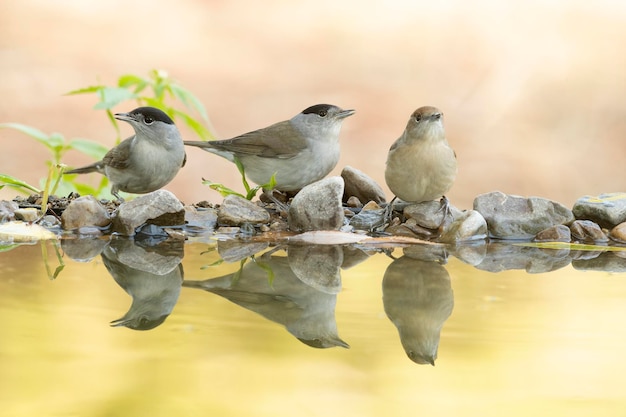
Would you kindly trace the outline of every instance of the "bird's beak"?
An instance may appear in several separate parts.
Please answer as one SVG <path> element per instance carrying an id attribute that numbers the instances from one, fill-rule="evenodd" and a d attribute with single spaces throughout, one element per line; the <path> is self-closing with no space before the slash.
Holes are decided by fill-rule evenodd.
<path id="1" fill-rule="evenodd" d="M 352 115 L 355 113 L 355 110 L 351 109 L 349 110 L 342 110 L 342 111 L 338 113 L 336 117 L 339 119 L 343 119 Z"/>
<path id="2" fill-rule="evenodd" d="M 115 119 L 124 121 L 128 122 L 132 122 L 136 121 L 136 119 L 133 114 L 127 113 L 117 113 L 114 115 Z"/>

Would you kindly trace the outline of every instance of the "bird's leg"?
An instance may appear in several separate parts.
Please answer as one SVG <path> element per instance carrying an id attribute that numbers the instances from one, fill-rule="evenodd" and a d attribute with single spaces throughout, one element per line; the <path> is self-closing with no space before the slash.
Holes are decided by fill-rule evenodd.
<path id="1" fill-rule="evenodd" d="M 124 199 L 119 195 L 119 189 L 115 186 L 113 186 L 111 190 L 111 194 L 115 197 L 120 204 L 124 203 Z"/>
<path id="2" fill-rule="evenodd" d="M 445 228 L 447 222 L 447 218 L 450 217 L 453 221 L 453 217 L 449 201 L 446 196 L 442 196 L 440 200 L 440 207 L 436 213 L 443 211 L 443 215 L 442 220 L 438 228 L 438 235 L 441 236 Z"/>
<path id="3" fill-rule="evenodd" d="M 397 196 L 394 196 L 392 200 L 390 201 L 385 209 L 384 218 L 384 222 L 389 223 L 391 223 L 393 214 L 393 205 L 395 201 L 397 198 Z"/>
<path id="4" fill-rule="evenodd" d="M 280 201 L 274 196 L 273 191 L 274 190 L 263 189 L 263 196 L 275 204 L 278 211 L 284 212 L 288 212 L 289 208 L 288 205 Z"/>

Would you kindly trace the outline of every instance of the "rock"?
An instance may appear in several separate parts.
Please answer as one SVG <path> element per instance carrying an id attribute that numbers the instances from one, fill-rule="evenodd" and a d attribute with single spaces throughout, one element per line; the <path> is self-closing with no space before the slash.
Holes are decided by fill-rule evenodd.
<path id="1" fill-rule="evenodd" d="M 7 221 L 11 221 L 15 219 L 14 212 L 19 209 L 19 205 L 12 201 L 2 200 L 0 203 L 0 224 Z"/>
<path id="2" fill-rule="evenodd" d="M 626 193 L 606 193 L 595 196 L 585 196 L 578 199 L 574 205 L 573 210 L 576 219 L 593 221 L 605 228 L 611 228 L 626 220 Z"/>
<path id="3" fill-rule="evenodd" d="M 532 239 L 539 232 L 552 226 L 571 223 L 574 219 L 573 212 L 561 204 L 550 200 L 538 197 L 531 197 L 527 198 L 511 195 L 510 196 L 498 191 L 477 196 L 473 204 L 474 210 L 478 211 L 485 219 L 487 223 L 490 237 L 505 239 Z"/>
<path id="4" fill-rule="evenodd" d="M 611 230 L 609 234 L 609 237 L 614 241 L 621 243 L 626 243 L 626 222 L 619 224 L 612 229 Z"/>
<path id="5" fill-rule="evenodd" d="M 356 197 L 354 196 L 352 196 L 347 199 L 346 204 L 347 207 L 356 208 L 362 208 L 363 206 L 362 202 Z"/>
<path id="6" fill-rule="evenodd" d="M 185 212 L 182 203 L 170 192 L 166 190 L 158 190 L 138 197 L 129 202 L 123 203 L 119 208 L 116 216 L 113 221 L 113 231 L 123 235 L 130 236 L 134 235 L 137 228 L 145 223 L 155 224 L 161 226 L 170 226 L 183 225 Z"/>
<path id="7" fill-rule="evenodd" d="M 37 220 L 39 216 L 38 217 L 38 213 L 37 209 L 33 208 L 21 208 L 14 211 L 15 218 L 16 220 L 20 220 L 26 222 L 33 222 Z"/>
<path id="8" fill-rule="evenodd" d="M 215 229 L 217 222 L 218 217 L 216 209 L 210 208 L 198 208 L 191 206 L 184 206 L 185 214 L 185 221 L 188 227 L 205 229 L 207 231 L 211 231 Z"/>
<path id="9" fill-rule="evenodd" d="M 62 226 L 63 230 L 74 230 L 88 226 L 94 226 L 104 228 L 110 224 L 111 220 L 105 207 L 93 196 L 87 195 L 78 198 L 72 201 L 64 211 L 61 216 Z"/>
<path id="10" fill-rule="evenodd" d="M 455 217 L 451 224 L 447 227 L 444 230 L 438 241 L 448 243 L 485 239 L 488 234 L 488 230 L 486 221 L 480 213 L 474 210 L 470 210 L 461 213 Z"/>
<path id="11" fill-rule="evenodd" d="M 563 225 L 556 225 L 541 231 L 535 236 L 534 241 L 539 242 L 571 242 L 571 234 L 570 230 L 567 226 Z"/>
<path id="12" fill-rule="evenodd" d="M 218 211 L 218 222 L 220 225 L 231 226 L 239 226 L 243 224 L 257 224 L 268 223 L 270 220 L 270 216 L 268 212 L 254 203 L 246 199 L 236 195 L 229 195 L 224 198 L 223 202 Z"/>
<path id="13" fill-rule="evenodd" d="M 405 219 L 414 219 L 418 226 L 429 229 L 438 229 L 444 220 L 445 210 L 442 209 L 441 201 L 425 201 L 427 202 L 415 203 L 411 203 L 404 208 L 403 212 Z M 460 216 L 462 212 L 449 203 L 449 208 L 453 218 L 455 219 Z"/>
<path id="14" fill-rule="evenodd" d="M 57 235 L 36 224 L 31 224 L 18 221 L 13 221 L 0 224 L 0 243 L 16 243 L 35 242 L 41 240 L 57 239 Z"/>
<path id="15" fill-rule="evenodd" d="M 320 180 L 305 187 L 293 198 L 288 215 L 288 221 L 290 229 L 298 232 L 316 230 L 339 230 L 343 225 L 344 219 L 344 215 L 342 207 L 342 199 L 344 187 L 344 182 L 342 178 L 336 176 Z"/>
<path id="16" fill-rule="evenodd" d="M 543 249 L 535 247 L 492 242 L 488 245 L 486 254 L 482 261 L 474 266 L 478 269 L 494 272 L 500 272 L 506 270 L 519 269 L 523 269 L 530 273 L 540 273 L 553 271 L 567 266 L 571 261 L 569 249 L 556 250 L 552 249 Z"/>
<path id="17" fill-rule="evenodd" d="M 385 223 L 385 209 L 381 208 L 378 204 L 373 201 L 370 201 L 364 206 L 360 212 L 352 217 L 349 223 L 355 230 L 373 231 L 376 227 L 381 226 Z"/>
<path id="18" fill-rule="evenodd" d="M 599 226 L 599 225 L 592 221 L 588 220 L 575 220 L 570 226 L 571 235 L 573 240 L 585 242 L 604 243 L 610 241 L 606 235 Z"/>
<path id="19" fill-rule="evenodd" d="M 351 197 L 355 197 L 362 202 L 373 201 L 377 203 L 384 203 L 386 200 L 384 192 L 380 185 L 378 184 L 371 178 L 361 171 L 347 165 L 341 172 L 341 177 L 343 178 L 345 185 L 343 197 L 343 201 L 347 201 Z"/>

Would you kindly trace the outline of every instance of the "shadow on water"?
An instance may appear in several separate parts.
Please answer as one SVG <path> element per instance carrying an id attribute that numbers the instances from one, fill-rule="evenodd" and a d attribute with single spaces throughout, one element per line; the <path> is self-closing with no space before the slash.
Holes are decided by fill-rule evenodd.
<path id="1" fill-rule="evenodd" d="M 384 253 L 391 258 L 393 248 L 355 244 L 346 245 L 324 244 L 288 244 L 272 246 L 267 242 L 249 242 L 231 239 L 218 241 L 216 247 L 221 262 L 241 264 L 238 270 L 217 277 L 201 280 L 184 280 L 183 263 L 185 245 L 183 240 L 129 239 L 114 237 L 107 241 L 99 238 L 61 240 L 61 246 L 65 254 L 74 260 L 86 262 L 98 256 L 115 281 L 132 299 L 130 307 L 122 317 L 111 322 L 112 327 L 122 326 L 136 330 L 149 330 L 160 326 L 172 312 L 184 287 L 218 296 L 282 326 L 300 342 L 315 348 L 350 347 L 339 335 L 335 312 L 337 296 L 342 290 L 341 271 L 367 261 L 374 253 Z M 482 271 L 497 272 L 519 268 L 530 273 L 550 272 L 572 264 L 574 268 L 584 270 L 626 272 L 626 260 L 622 248 L 608 247 L 584 248 L 570 245 L 547 248 L 539 245 L 498 242 L 480 242 L 452 247 L 437 244 L 404 246 L 401 256 L 389 263 L 382 279 L 382 303 L 387 317 L 395 327 L 407 356 L 415 363 L 434 365 L 437 358 L 441 332 L 455 305 L 450 275 L 446 267 L 450 255 Z"/>

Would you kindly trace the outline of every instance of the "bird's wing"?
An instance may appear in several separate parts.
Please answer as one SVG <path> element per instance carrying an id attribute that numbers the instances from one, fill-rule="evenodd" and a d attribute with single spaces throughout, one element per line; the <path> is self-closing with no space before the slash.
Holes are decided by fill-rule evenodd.
<path id="1" fill-rule="evenodd" d="M 181 165 L 181 168 L 185 166 L 187 159 L 186 153 L 184 153 L 184 158 Z"/>
<path id="2" fill-rule="evenodd" d="M 293 132 L 293 128 L 289 125 L 289 121 L 284 121 L 271 126 L 267 128 L 249 132 L 231 139 L 208 142 L 214 148 L 242 155 L 253 155 L 261 157 L 284 159 L 294 157 L 306 148 L 306 141 L 300 137 L 295 137 L 288 132 Z"/>
<path id="3" fill-rule="evenodd" d="M 129 162 L 129 156 L 131 148 L 133 136 L 128 138 L 123 141 L 118 145 L 107 152 L 103 159 L 104 164 L 113 168 L 120 169 L 124 169 L 128 168 Z"/>

